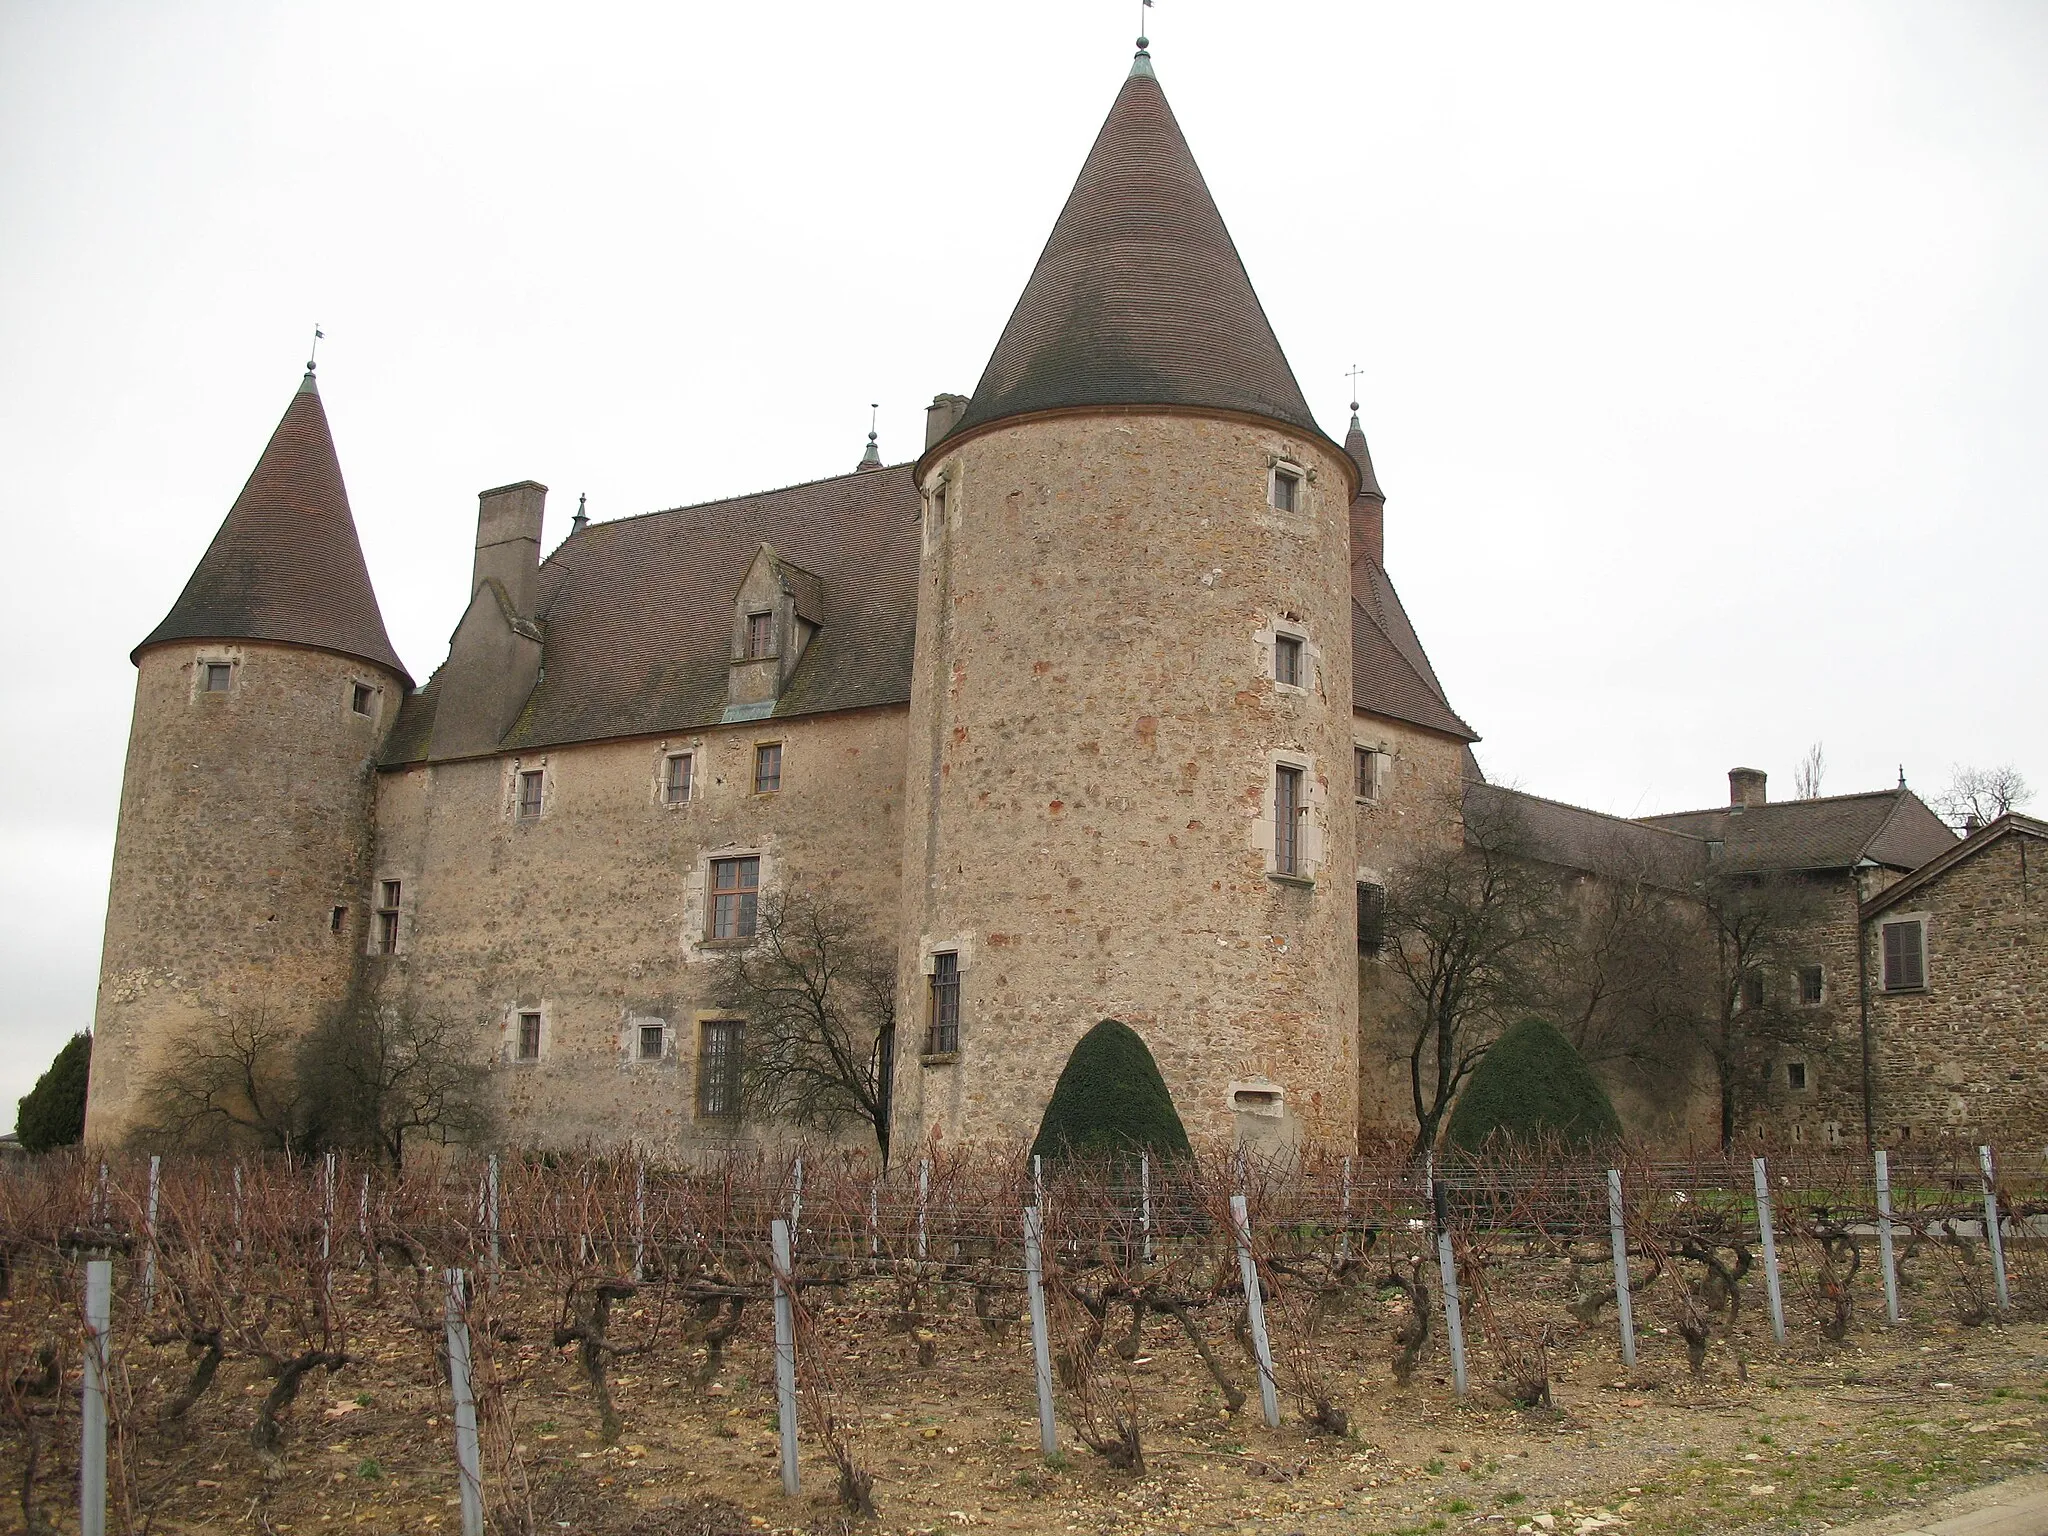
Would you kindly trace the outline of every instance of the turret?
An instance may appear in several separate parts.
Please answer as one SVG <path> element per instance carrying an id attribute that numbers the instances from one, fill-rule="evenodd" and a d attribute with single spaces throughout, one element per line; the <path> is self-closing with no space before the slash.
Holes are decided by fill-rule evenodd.
<path id="1" fill-rule="evenodd" d="M 1343 447 L 1358 471 L 1358 487 L 1353 497 L 1349 515 L 1352 561 L 1369 557 L 1375 565 L 1384 566 L 1384 520 L 1385 498 L 1378 483 L 1358 414 L 1359 404 L 1354 400 L 1351 404 L 1352 414 Z"/>
<path id="2" fill-rule="evenodd" d="M 934 439 L 916 467 L 925 521 L 905 815 L 904 934 L 898 1013 L 923 1047 L 899 1050 L 899 1145 L 939 1126 L 952 1135 L 1031 1134 L 1071 1048 L 1104 1017 L 1129 1023 L 1150 1045 L 1190 1132 L 1258 1140 L 1354 1134 L 1357 1082 L 1349 516 L 1359 469 L 1315 422 L 1157 80 L 1142 46 L 972 397 L 959 412 L 933 405 Z"/>
<path id="3" fill-rule="evenodd" d="M 293 1033 L 310 1027 L 344 998 L 368 933 L 365 884 L 371 835 L 371 764 L 411 682 L 387 635 L 367 571 L 311 365 L 247 482 L 168 616 L 132 653 L 138 677 L 109 896 L 86 1123 L 90 1141 L 117 1141 L 139 1125 L 147 1080 L 180 1042 L 242 1021 Z"/>

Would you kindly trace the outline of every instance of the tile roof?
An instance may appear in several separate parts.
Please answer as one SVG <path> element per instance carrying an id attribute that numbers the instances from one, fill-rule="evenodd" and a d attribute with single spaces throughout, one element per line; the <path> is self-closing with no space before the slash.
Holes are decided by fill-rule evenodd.
<path id="1" fill-rule="evenodd" d="M 899 464 L 757 494 L 590 525 L 561 544 L 540 568 L 538 612 L 546 637 L 542 680 L 501 745 L 504 751 L 700 728 L 719 724 L 727 702 L 734 598 L 763 543 L 770 544 L 799 592 L 799 608 L 821 625 L 777 700 L 776 717 L 908 702 L 916 620 L 920 501 L 908 466 Z M 435 679 L 408 703 L 385 748 L 387 766 L 425 758 L 439 689 Z"/>
<path id="2" fill-rule="evenodd" d="M 1027 412 L 1090 405 L 1219 408 L 1261 416 L 1323 438 L 1161 88 L 1148 68 L 1133 70 L 1118 95 L 953 436 Z"/>
<path id="3" fill-rule="evenodd" d="M 1955 834 L 1911 790 L 1901 788 L 1860 794 L 1766 803 L 1737 810 L 1728 806 L 1639 818 L 1645 824 L 1721 842 L 1730 868 L 1801 870 L 1848 869 L 1865 857 L 1895 869 L 1912 870 L 1955 845 Z"/>
<path id="4" fill-rule="evenodd" d="M 1359 470 L 1360 476 L 1358 496 L 1386 500 L 1378 482 L 1361 424 L 1354 405 L 1343 447 Z"/>
<path id="5" fill-rule="evenodd" d="M 1905 878 L 1863 903 L 1860 913 L 1867 919 L 1902 902 L 1955 865 L 1971 858 L 2010 836 L 2028 837 L 2038 841 L 2048 841 L 2048 823 L 2016 812 L 2008 812 L 1921 865 Z"/>
<path id="6" fill-rule="evenodd" d="M 389 640 L 369 577 L 322 403 L 309 371 L 280 420 L 253 471 L 169 614 L 132 653 L 169 641 L 249 639 L 301 644 L 364 659 L 412 682 Z"/>
<path id="7" fill-rule="evenodd" d="M 1365 556 L 1352 565 L 1353 708 L 1412 723 L 1471 741 L 1480 737 L 1451 707 L 1389 577 L 1377 561 Z"/>
<path id="8" fill-rule="evenodd" d="M 1668 889 L 1687 890 L 1707 872 L 1707 845 L 1703 839 L 1535 796 L 1518 790 L 1467 779 L 1462 790 L 1467 817 L 1490 813 L 1511 816 L 1525 833 L 1537 858 L 1552 865 L 1610 876 L 1637 877 Z"/>

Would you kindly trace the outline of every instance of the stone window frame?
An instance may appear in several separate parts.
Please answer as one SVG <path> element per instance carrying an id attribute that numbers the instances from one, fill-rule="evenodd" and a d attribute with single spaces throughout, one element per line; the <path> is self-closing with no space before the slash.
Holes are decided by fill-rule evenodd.
<path id="1" fill-rule="evenodd" d="M 505 775 L 504 802 L 504 817 L 515 826 L 534 826 L 547 819 L 552 809 L 557 787 L 549 757 L 542 756 L 530 762 L 520 756 L 509 759 Z M 524 813 L 523 789 L 528 775 L 538 775 L 540 792 L 538 809 L 532 816 Z"/>
<path id="2" fill-rule="evenodd" d="M 699 787 L 697 775 L 699 749 L 695 744 L 682 747 L 670 747 L 665 744 L 657 755 L 654 782 L 654 796 L 657 806 L 666 810 L 679 810 L 692 804 L 697 800 Z M 680 799 L 672 799 L 669 795 L 670 764 L 678 760 L 687 762 L 689 766 L 684 775 L 684 793 Z"/>
<path id="3" fill-rule="evenodd" d="M 1813 1094 L 1816 1086 L 1816 1075 L 1804 1058 L 1791 1058 L 1783 1062 L 1786 1090 L 1790 1093 L 1802 1095 Z"/>
<path id="4" fill-rule="evenodd" d="M 1384 745 L 1355 738 L 1353 744 L 1353 797 L 1356 804 L 1373 806 L 1378 804 L 1385 798 L 1386 784 L 1386 767 L 1393 755 Z M 1372 793 L 1365 794 L 1362 769 L 1368 761 L 1372 764 L 1371 779 Z"/>
<path id="5" fill-rule="evenodd" d="M 765 889 L 767 868 L 765 857 L 755 850 L 721 851 L 705 858 L 703 873 L 704 890 L 703 931 L 700 941 L 705 945 L 725 948 L 750 945 L 758 938 L 759 907 Z M 716 882 L 718 866 L 746 861 L 755 861 L 755 881 L 750 890 L 754 897 L 754 922 L 750 931 L 737 931 L 729 935 L 716 934 L 718 888 Z M 744 897 L 750 888 L 736 884 L 730 890 L 743 900 L 735 921 L 736 930 L 744 926 Z"/>
<path id="6" fill-rule="evenodd" d="M 1272 451 L 1267 454 L 1266 503 L 1270 510 L 1292 517 L 1307 517 L 1312 515 L 1310 492 L 1317 479 L 1314 467 L 1286 452 Z M 1292 490 L 1289 505 L 1282 505 L 1280 487 L 1283 481 L 1291 482 Z"/>
<path id="7" fill-rule="evenodd" d="M 507 1008 L 501 1028 L 501 1059 L 507 1067 L 524 1069 L 536 1068 L 549 1060 L 554 1042 L 553 1010 L 546 1000 L 531 1004 L 516 1002 Z M 537 1021 L 534 1039 L 535 1053 L 530 1056 L 523 1053 L 526 1021 L 530 1018 Z"/>
<path id="8" fill-rule="evenodd" d="M 403 872 L 380 872 L 374 882 L 375 904 L 367 938 L 367 953 L 374 957 L 390 957 L 405 954 L 409 924 L 406 917 L 406 890 L 410 882 Z"/>
<path id="9" fill-rule="evenodd" d="M 192 697 L 195 703 L 211 698 L 229 698 L 236 693 L 242 668 L 239 657 L 231 652 L 214 649 L 202 649 L 195 654 Z M 225 668 L 227 672 L 227 686 L 219 689 L 209 687 L 214 668 Z"/>
<path id="10" fill-rule="evenodd" d="M 959 478 L 955 465 L 950 462 L 935 471 L 926 482 L 922 496 L 923 552 L 929 555 L 957 524 L 960 510 Z"/>
<path id="11" fill-rule="evenodd" d="M 622 1052 L 628 1064 L 634 1067 L 652 1067 L 674 1063 L 675 1031 L 666 1018 L 660 1016 L 629 1014 L 625 1019 L 621 1037 Z M 654 1055 L 645 1054 L 647 1035 L 650 1030 L 659 1030 L 659 1047 Z"/>
<path id="12" fill-rule="evenodd" d="M 344 707 L 347 717 L 374 725 L 381 715 L 382 688 L 372 681 L 358 675 L 352 675 L 347 679 Z M 364 708 L 356 707 L 359 701 L 365 704 Z"/>
<path id="13" fill-rule="evenodd" d="M 1923 994 L 1931 990 L 1931 970 L 1928 939 L 1932 913 L 1920 912 L 1886 914 L 1877 922 L 1877 967 L 1880 992 L 1886 995 Z M 1885 966 L 1885 932 L 1890 926 L 1917 926 L 1919 933 L 1918 950 L 1921 978 L 1916 984 L 1893 986 Z"/>
<path id="14" fill-rule="evenodd" d="M 727 844 L 699 849 L 684 893 L 680 945 L 686 963 L 710 963 L 721 959 L 736 948 L 744 948 L 756 941 L 751 936 L 717 940 L 711 937 L 714 908 L 712 897 L 713 863 L 734 858 L 758 858 L 760 862 L 757 891 L 761 901 L 780 891 L 780 856 L 776 839 L 767 835 L 756 842 Z"/>
<path id="15" fill-rule="evenodd" d="M 1308 625 L 1289 612 L 1275 616 L 1253 634 L 1258 671 L 1271 685 L 1276 696 L 1307 699 L 1314 694 L 1322 672 L 1322 653 Z M 1280 678 L 1279 655 L 1281 640 L 1291 640 L 1299 644 L 1299 683 L 1287 683 Z"/>
<path id="16" fill-rule="evenodd" d="M 1285 885 L 1313 886 L 1328 856 L 1327 832 L 1323 822 L 1327 793 L 1312 752 L 1293 748 L 1275 748 L 1266 753 L 1266 765 L 1260 800 L 1261 812 L 1253 824 L 1260 842 L 1264 871 L 1269 880 Z M 1292 872 L 1281 870 L 1278 858 L 1278 810 L 1279 771 L 1285 767 L 1299 772 L 1301 796 L 1297 809 L 1298 827 Z"/>
<path id="17" fill-rule="evenodd" d="M 712 1010 L 697 1014 L 693 1022 L 694 1033 L 690 1095 L 693 1119 L 700 1123 L 733 1128 L 741 1122 L 743 1107 L 738 1063 L 744 1058 L 746 1018 L 728 1011 Z M 713 1032 L 719 1026 L 736 1026 L 738 1049 L 730 1072 L 731 1103 L 729 1107 L 716 1110 L 706 1109 L 709 1085 L 706 1069 L 711 1059 L 710 1044 Z"/>

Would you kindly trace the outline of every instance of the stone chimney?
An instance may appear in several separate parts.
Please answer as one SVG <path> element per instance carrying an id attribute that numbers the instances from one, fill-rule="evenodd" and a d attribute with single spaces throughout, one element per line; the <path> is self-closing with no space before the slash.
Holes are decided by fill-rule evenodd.
<path id="1" fill-rule="evenodd" d="M 1767 802 L 1766 784 L 1768 775 L 1763 771 L 1750 768 L 1738 767 L 1729 769 L 1730 807 L 1736 809 L 1761 806 Z"/>
<path id="2" fill-rule="evenodd" d="M 472 596 L 489 580 L 497 580 L 515 614 L 525 619 L 534 616 L 537 599 L 537 581 L 546 487 L 530 480 L 481 492 L 473 572 Z"/>
<path id="3" fill-rule="evenodd" d="M 942 393 L 935 396 L 928 409 L 925 446 L 928 450 L 944 438 L 960 420 L 970 402 L 967 397 L 955 394 Z"/>

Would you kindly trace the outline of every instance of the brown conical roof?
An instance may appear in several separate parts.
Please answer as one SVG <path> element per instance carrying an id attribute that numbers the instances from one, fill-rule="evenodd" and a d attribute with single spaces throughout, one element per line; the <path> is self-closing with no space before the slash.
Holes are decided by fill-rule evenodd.
<path id="1" fill-rule="evenodd" d="M 1026 412 L 1082 406 L 1163 406 L 1222 409 L 1260 416 L 1322 436 L 1145 54 L 1120 91 L 964 414 L 949 437 Z"/>
<path id="2" fill-rule="evenodd" d="M 1384 503 L 1385 498 L 1379 486 L 1357 412 L 1355 402 L 1343 446 L 1359 471 L 1360 477 L 1358 496 L 1375 498 Z"/>
<path id="3" fill-rule="evenodd" d="M 324 410 L 312 374 L 308 372 L 241 492 L 170 613 L 132 654 L 168 641 L 249 639 L 305 645 L 361 658 L 411 680 L 389 640 L 369 578 Z"/>

